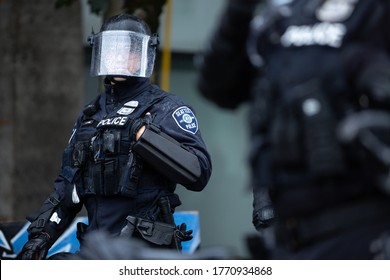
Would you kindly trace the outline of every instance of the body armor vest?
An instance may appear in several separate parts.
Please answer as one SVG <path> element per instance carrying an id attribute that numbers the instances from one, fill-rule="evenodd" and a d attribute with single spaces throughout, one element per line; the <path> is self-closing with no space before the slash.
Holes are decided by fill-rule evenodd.
<path id="1" fill-rule="evenodd" d="M 84 111 L 81 124 L 75 138 L 75 144 L 72 154 L 72 166 L 80 169 L 80 176 L 76 177 L 75 182 L 78 189 L 82 195 L 94 194 L 95 195 L 112 196 L 117 195 L 131 197 L 135 197 L 139 177 L 142 167 L 140 158 L 132 152 L 131 147 L 133 143 L 134 132 L 131 131 L 135 121 L 144 115 L 147 110 L 156 102 L 163 97 L 158 97 L 151 100 L 147 100 L 144 104 L 138 104 L 138 101 L 126 101 L 119 105 L 110 113 L 103 117 L 101 111 L 99 110 L 90 115 Z"/>

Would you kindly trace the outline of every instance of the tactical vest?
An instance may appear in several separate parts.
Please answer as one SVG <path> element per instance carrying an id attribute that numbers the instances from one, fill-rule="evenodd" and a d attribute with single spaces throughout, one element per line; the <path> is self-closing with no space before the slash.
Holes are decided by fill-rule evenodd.
<path id="1" fill-rule="evenodd" d="M 281 174 L 285 173 L 288 181 L 296 174 L 300 177 L 318 178 L 342 176 L 352 169 L 350 165 L 356 156 L 347 151 L 337 138 L 335 130 L 339 121 L 352 111 L 359 110 L 354 95 L 358 95 L 343 79 L 343 59 L 347 59 L 343 51 L 356 36 L 363 38 L 375 38 L 379 34 L 372 34 L 373 26 L 377 25 L 381 17 L 380 5 L 374 5 L 369 1 L 348 2 L 348 11 L 337 11 L 338 18 L 329 23 L 329 17 L 333 15 L 326 12 L 329 5 L 323 5 L 325 1 L 294 1 L 288 5 L 292 11 L 303 10 L 299 17 L 289 16 L 282 9 L 269 17 L 264 16 L 265 24 L 253 29 L 253 38 L 252 43 L 261 40 L 261 49 L 255 44 L 255 54 L 264 60 L 265 78 L 270 81 L 265 90 L 263 85 L 254 89 L 251 117 L 255 119 L 252 126 L 253 136 L 262 140 L 261 147 L 256 148 L 262 155 L 262 159 L 253 158 L 253 164 L 257 166 L 266 166 L 265 171 L 260 171 L 268 181 L 271 165 L 276 181 L 283 180 Z M 326 81 L 331 81 L 331 86 L 326 90 Z M 367 14 L 371 15 L 369 20 L 364 20 Z M 316 57 L 321 57 L 322 61 L 316 61 Z M 273 184 L 266 181 L 264 184 Z M 340 36 L 327 36 L 331 34 Z"/>
<path id="2" fill-rule="evenodd" d="M 140 158 L 135 154 L 131 150 L 135 133 L 132 129 L 134 122 L 143 116 L 151 106 L 163 98 L 163 95 L 157 93 L 157 97 L 141 102 L 128 100 L 124 102 L 113 111 L 102 118 L 100 111 L 88 113 L 88 106 L 84 112 L 81 120 L 81 124 L 75 137 L 75 143 L 71 158 L 71 165 L 80 170 L 80 175 L 75 179 L 75 183 L 81 195 L 93 194 L 94 195 L 135 197 L 139 180 L 139 176 L 142 169 L 142 164 Z M 156 91 L 152 94 L 156 96 Z"/>

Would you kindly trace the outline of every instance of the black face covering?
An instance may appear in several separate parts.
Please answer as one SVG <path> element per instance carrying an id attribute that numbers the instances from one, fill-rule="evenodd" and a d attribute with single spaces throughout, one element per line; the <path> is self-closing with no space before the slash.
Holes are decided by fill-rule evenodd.
<path id="1" fill-rule="evenodd" d="M 108 75 L 110 76 L 106 76 L 106 82 L 108 82 L 111 84 L 119 86 L 126 86 L 131 87 L 140 83 L 144 83 L 143 82 L 148 79 L 143 77 L 138 77 L 120 76 L 114 76 Z M 115 78 L 122 78 L 125 80 L 115 80 Z"/>

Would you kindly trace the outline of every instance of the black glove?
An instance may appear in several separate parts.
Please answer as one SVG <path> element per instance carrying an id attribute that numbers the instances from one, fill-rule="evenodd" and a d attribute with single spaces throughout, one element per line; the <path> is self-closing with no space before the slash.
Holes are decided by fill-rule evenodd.
<path id="1" fill-rule="evenodd" d="M 258 231 L 268 227 L 272 224 L 276 217 L 275 211 L 273 206 L 272 205 L 268 205 L 258 209 L 254 209 L 253 212 L 253 221 L 252 219 L 253 224 Z"/>
<path id="2" fill-rule="evenodd" d="M 177 226 L 176 235 L 176 236 L 179 240 L 183 242 L 191 240 L 194 237 L 192 236 L 193 230 L 188 230 L 187 232 L 187 227 L 185 223 L 180 224 L 182 225 Z"/>
<path id="3" fill-rule="evenodd" d="M 37 235 L 28 240 L 24 246 L 19 254 L 19 258 L 23 260 L 38 260 L 45 259 L 49 250 L 51 246 L 50 239 L 49 235 L 45 233 L 41 233 Z"/>
<path id="4" fill-rule="evenodd" d="M 257 231 L 260 231 L 268 227 L 273 223 L 276 218 L 276 213 L 271 201 L 269 197 L 268 191 L 265 189 L 256 189 L 253 194 L 254 196 L 253 203 L 253 207 L 252 222 Z"/>
<path id="5" fill-rule="evenodd" d="M 130 138 L 136 140 L 136 137 L 137 133 L 141 128 L 141 127 L 145 126 L 145 128 L 146 128 L 152 125 L 152 119 L 153 119 L 150 113 L 148 112 L 147 112 L 144 117 L 139 118 L 135 120 L 134 121 L 131 127 L 130 132 Z"/>

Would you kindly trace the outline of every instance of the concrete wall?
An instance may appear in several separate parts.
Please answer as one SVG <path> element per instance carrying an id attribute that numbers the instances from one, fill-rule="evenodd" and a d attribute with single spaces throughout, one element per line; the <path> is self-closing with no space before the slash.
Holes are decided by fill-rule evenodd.
<path id="1" fill-rule="evenodd" d="M 0 67 L 0 99 L 1 103 L 0 144 L 0 192 L 2 200 L 0 204 L 0 220 L 13 220 L 24 219 L 26 214 L 37 209 L 52 189 L 53 182 L 58 171 L 63 149 L 69 136 L 75 118 L 83 100 L 84 91 L 84 58 L 83 47 L 80 41 L 81 35 L 81 14 L 79 5 L 55 10 L 53 0 L 41 0 L 35 1 L 22 0 L 18 1 L 0 1 L 0 59 L 2 67 Z"/>

